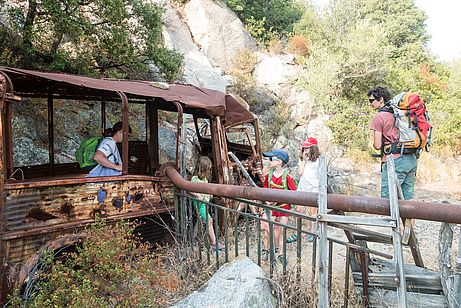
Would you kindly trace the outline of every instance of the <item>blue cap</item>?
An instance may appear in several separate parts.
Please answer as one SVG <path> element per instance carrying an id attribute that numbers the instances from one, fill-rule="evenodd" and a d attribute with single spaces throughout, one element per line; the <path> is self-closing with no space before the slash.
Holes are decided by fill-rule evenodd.
<path id="1" fill-rule="evenodd" d="M 267 157 L 271 157 L 276 156 L 281 159 L 284 163 L 285 164 L 287 164 L 289 160 L 289 156 L 287 152 L 285 150 L 279 149 L 275 149 L 270 152 L 265 152 L 264 151 L 263 156 Z"/>

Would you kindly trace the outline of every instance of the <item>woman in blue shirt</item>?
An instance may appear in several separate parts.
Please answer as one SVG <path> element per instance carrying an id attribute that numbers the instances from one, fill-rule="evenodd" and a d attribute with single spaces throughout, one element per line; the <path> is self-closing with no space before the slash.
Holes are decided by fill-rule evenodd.
<path id="1" fill-rule="evenodd" d="M 99 164 L 91 170 L 88 176 L 90 177 L 103 176 L 117 176 L 122 174 L 122 162 L 121 157 L 116 144 L 123 141 L 123 137 L 122 122 L 118 122 L 111 128 L 107 129 L 104 133 L 104 138 L 101 142 L 94 156 L 94 160 Z M 131 128 L 129 128 L 129 132 L 131 132 Z"/>

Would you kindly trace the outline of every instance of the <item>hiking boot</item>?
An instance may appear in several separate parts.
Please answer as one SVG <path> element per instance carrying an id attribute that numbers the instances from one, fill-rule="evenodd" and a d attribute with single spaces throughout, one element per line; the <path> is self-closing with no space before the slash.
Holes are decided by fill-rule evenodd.
<path id="1" fill-rule="evenodd" d="M 269 259 L 269 251 L 265 249 L 263 249 L 262 252 L 261 257 L 263 261 L 267 262 Z"/>

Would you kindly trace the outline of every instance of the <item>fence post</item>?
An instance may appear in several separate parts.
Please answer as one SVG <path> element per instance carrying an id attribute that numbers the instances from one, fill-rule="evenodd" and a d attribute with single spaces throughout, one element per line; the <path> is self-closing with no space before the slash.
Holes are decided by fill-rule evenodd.
<path id="1" fill-rule="evenodd" d="M 392 228 L 392 233 L 394 256 L 395 268 L 397 276 L 398 283 L 397 292 L 399 307 L 407 307 L 406 292 L 406 282 L 404 270 L 403 255 L 401 240 L 400 227 L 400 219 L 398 199 L 398 193 L 397 188 L 398 182 L 396 181 L 395 164 L 393 156 L 388 154 L 387 159 L 387 172 L 389 187 L 389 194 L 390 208 L 391 218 L 396 221 L 395 227 Z"/>
<path id="2" fill-rule="evenodd" d="M 318 299 L 318 307 L 325 308 L 329 306 L 328 289 L 328 252 L 327 229 L 327 222 L 321 221 L 323 222 L 317 221 L 318 228 L 319 242 L 317 247 L 318 265 L 319 280 L 318 283 L 319 294 Z M 319 182 L 318 205 L 318 215 L 327 214 L 327 172 L 325 156 L 321 155 L 319 158 Z"/>
<path id="3" fill-rule="evenodd" d="M 455 266 L 454 275 L 454 285 L 453 290 L 454 302 L 461 306 L 461 235 L 459 235 L 458 246 L 458 253 Z"/>

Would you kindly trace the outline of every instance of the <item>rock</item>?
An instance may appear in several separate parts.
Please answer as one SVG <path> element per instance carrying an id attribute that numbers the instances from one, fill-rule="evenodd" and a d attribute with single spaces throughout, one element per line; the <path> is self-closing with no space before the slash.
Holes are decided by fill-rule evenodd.
<path id="1" fill-rule="evenodd" d="M 297 89 L 296 87 L 289 88 L 289 92 L 286 96 L 285 102 L 290 106 L 291 110 L 291 117 L 294 123 L 301 125 L 305 125 L 312 116 L 313 100 L 308 92 L 304 90 Z"/>
<path id="2" fill-rule="evenodd" d="M 228 82 L 227 78 L 223 76 L 223 70 L 213 67 L 204 53 L 197 47 L 192 38 L 189 30 L 187 26 L 182 20 L 180 15 L 176 9 L 168 4 L 163 4 L 165 11 L 163 18 L 163 27 L 162 34 L 164 39 L 164 43 L 166 47 L 174 50 L 184 55 L 184 60 L 183 73 L 181 81 L 185 83 L 225 92 Z"/>
<path id="3" fill-rule="evenodd" d="M 262 269 L 253 262 L 248 257 L 242 257 L 235 260 L 221 267 L 205 285 L 200 289 L 194 292 L 184 299 L 174 305 L 173 307 L 230 307 L 275 307 L 276 303 L 271 293 L 271 290 L 268 282 L 265 278 L 265 274 Z"/>
<path id="4" fill-rule="evenodd" d="M 258 56 L 260 61 L 256 66 L 253 75 L 258 85 L 267 87 L 275 94 L 280 97 L 286 86 L 291 84 L 297 78 L 300 68 L 292 62 L 290 62 L 291 57 L 280 55 L 271 56 L 267 54 L 259 53 Z"/>
<path id="5" fill-rule="evenodd" d="M 198 51 L 198 47 L 194 43 L 191 36 L 190 32 L 186 24 L 182 20 L 180 15 L 176 8 L 168 4 L 164 4 L 163 6 L 165 10 L 163 17 L 163 25 L 162 34 L 165 46 L 166 47 L 175 50 L 184 54 L 186 54 L 190 51 Z"/>
<path id="6" fill-rule="evenodd" d="M 182 81 L 186 83 L 201 87 L 217 90 L 225 93 L 227 86 L 228 82 L 227 78 L 221 75 L 221 71 L 212 67 L 207 57 L 202 53 L 198 51 L 190 51 L 185 55 L 184 66 Z"/>
<path id="7" fill-rule="evenodd" d="M 210 60 L 213 66 L 220 66 L 226 69 L 232 67 L 232 61 L 238 51 L 245 48 L 251 49 L 255 49 L 255 44 L 253 39 L 237 16 L 222 2 L 209 0 L 191 0 L 185 5 L 184 10 L 187 20 L 188 25 L 194 41 L 200 49 Z"/>

